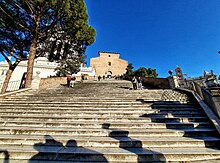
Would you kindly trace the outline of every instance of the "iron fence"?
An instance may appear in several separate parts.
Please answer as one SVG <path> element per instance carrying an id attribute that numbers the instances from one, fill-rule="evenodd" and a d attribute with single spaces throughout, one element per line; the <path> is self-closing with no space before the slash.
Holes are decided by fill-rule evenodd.
<path id="1" fill-rule="evenodd" d="M 19 80 L 17 81 L 10 81 L 8 84 L 8 86 L 6 90 L 8 92 L 18 90 L 20 89 L 20 85 L 21 81 Z M 0 91 L 2 89 L 3 83 L 0 83 Z"/>

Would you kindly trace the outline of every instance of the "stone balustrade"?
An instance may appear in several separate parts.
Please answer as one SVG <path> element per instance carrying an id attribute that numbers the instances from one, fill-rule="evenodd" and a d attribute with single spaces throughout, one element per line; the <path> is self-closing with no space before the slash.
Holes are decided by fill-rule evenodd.
<path id="1" fill-rule="evenodd" d="M 42 78 L 40 82 L 40 86 L 39 89 L 44 89 L 54 87 L 56 87 L 62 84 L 66 84 L 66 77 L 53 77 L 51 78 Z"/>

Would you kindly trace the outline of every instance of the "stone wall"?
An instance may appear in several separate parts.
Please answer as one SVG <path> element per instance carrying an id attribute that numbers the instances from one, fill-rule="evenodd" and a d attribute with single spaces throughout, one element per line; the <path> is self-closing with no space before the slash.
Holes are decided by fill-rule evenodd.
<path id="1" fill-rule="evenodd" d="M 142 85 L 150 88 L 161 89 L 170 89 L 170 86 L 168 78 L 142 78 Z M 125 77 L 126 80 L 130 80 L 131 82 L 132 78 L 133 77 Z"/>
<path id="2" fill-rule="evenodd" d="M 170 87 L 170 86 L 169 82 L 167 78 L 143 78 L 142 81 L 143 85 L 149 87 L 147 86 L 154 88 L 165 89 L 169 89 Z"/>
<path id="3" fill-rule="evenodd" d="M 56 87 L 62 84 L 66 84 L 66 77 L 53 77 L 51 78 L 45 78 L 41 79 L 40 84 L 40 89 L 44 89 L 54 87 Z"/>
<path id="4" fill-rule="evenodd" d="M 96 72 L 96 76 L 110 75 L 113 76 L 121 75 L 125 74 L 128 63 L 128 61 L 120 59 L 120 54 L 118 53 L 103 52 L 99 52 L 100 57 L 92 58 L 91 58 L 90 62 L 90 66 L 94 68 L 95 68 Z"/>

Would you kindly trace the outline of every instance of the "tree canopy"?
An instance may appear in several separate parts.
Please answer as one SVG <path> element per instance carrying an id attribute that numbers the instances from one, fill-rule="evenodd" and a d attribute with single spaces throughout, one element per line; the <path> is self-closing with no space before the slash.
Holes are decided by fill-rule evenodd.
<path id="1" fill-rule="evenodd" d="M 159 75 L 156 73 L 156 69 L 148 68 L 147 70 L 146 68 L 141 66 L 138 70 L 133 70 L 133 68 L 134 68 L 132 64 L 128 64 L 127 68 L 125 69 L 127 70 L 126 73 L 127 76 L 132 76 L 147 77 L 155 78 Z"/>
<path id="2" fill-rule="evenodd" d="M 60 20 L 60 26 L 57 26 L 55 34 L 52 36 L 53 40 L 48 48 L 49 60 L 53 61 L 61 60 L 60 65 L 57 69 L 58 71 L 58 75 L 63 75 L 63 76 L 75 73 L 79 70 L 80 63 L 85 63 L 85 55 L 86 47 L 92 44 L 95 40 L 96 31 L 88 24 L 88 15 L 86 10 L 86 6 L 83 0 L 74 0 L 66 2 L 66 9 L 63 13 L 62 20 Z"/>
<path id="3" fill-rule="evenodd" d="M 126 69 L 126 75 L 131 76 L 135 75 L 134 74 L 133 69 L 134 68 L 132 64 L 130 63 L 129 63 Z"/>

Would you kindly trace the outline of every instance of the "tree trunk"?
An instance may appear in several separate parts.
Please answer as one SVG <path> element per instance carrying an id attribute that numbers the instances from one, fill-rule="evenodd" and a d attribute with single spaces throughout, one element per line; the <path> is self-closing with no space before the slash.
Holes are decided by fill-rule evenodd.
<path id="1" fill-rule="evenodd" d="M 35 31 L 33 35 L 32 43 L 31 44 L 28 58 L 27 73 L 25 84 L 25 88 L 30 88 L 31 86 L 33 74 L 34 61 L 36 54 L 37 43 L 38 37 L 38 29 L 40 20 L 40 16 L 39 16 L 35 19 L 37 20 L 36 22 L 36 26 Z"/>
<path id="2" fill-rule="evenodd" d="M 9 68 L 6 74 L 6 78 L 5 78 L 1 91 L 1 93 L 5 93 L 7 89 L 9 82 L 11 78 L 12 74 L 17 66 L 20 62 L 21 60 L 18 58 L 15 63 L 11 64 L 10 62 L 9 64 Z"/>
<path id="3" fill-rule="evenodd" d="M 34 61 L 36 54 L 36 50 L 37 42 L 36 44 L 36 39 L 35 37 L 32 41 L 29 54 L 28 58 L 27 73 L 25 85 L 25 88 L 30 88 L 31 86 L 33 73 Z"/>
<path id="4" fill-rule="evenodd" d="M 11 69 L 9 68 L 6 74 L 6 77 L 3 84 L 1 91 L 1 93 L 5 93 L 7 89 L 10 79 L 14 70 L 15 69 Z"/>

